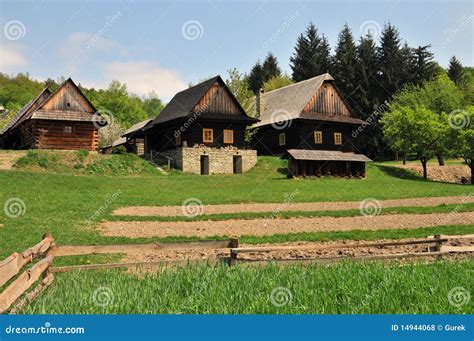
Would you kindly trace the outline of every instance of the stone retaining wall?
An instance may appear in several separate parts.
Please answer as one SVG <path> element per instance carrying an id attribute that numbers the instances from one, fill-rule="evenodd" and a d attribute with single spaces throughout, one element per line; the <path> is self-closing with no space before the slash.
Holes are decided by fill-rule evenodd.
<path id="1" fill-rule="evenodd" d="M 200 174 L 201 172 L 201 155 L 209 155 L 209 174 L 233 174 L 233 159 L 234 155 L 242 155 L 242 171 L 245 172 L 254 167 L 257 161 L 257 154 L 256 150 L 248 150 L 233 148 L 221 148 L 199 147 L 184 147 L 162 152 L 162 153 L 174 159 L 174 167 L 185 172 Z"/>

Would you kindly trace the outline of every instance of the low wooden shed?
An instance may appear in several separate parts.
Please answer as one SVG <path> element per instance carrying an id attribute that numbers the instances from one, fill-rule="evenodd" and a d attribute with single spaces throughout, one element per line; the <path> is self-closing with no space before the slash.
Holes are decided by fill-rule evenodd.
<path id="1" fill-rule="evenodd" d="M 304 176 L 326 176 L 357 177 L 366 177 L 365 162 L 373 161 L 364 155 L 351 152 L 316 150 L 290 149 L 282 157 L 288 159 L 288 165 L 289 175 L 295 177 Z"/>

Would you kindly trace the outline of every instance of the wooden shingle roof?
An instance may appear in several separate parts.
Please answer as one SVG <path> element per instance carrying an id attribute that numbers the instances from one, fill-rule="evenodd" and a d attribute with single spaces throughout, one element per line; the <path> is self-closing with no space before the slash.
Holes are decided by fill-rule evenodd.
<path id="1" fill-rule="evenodd" d="M 193 117 L 195 113 L 195 108 L 199 101 L 203 98 L 213 85 L 217 82 L 223 86 L 228 91 L 230 96 L 238 107 L 242 114 L 240 115 L 231 115 L 200 112 L 199 116 L 203 118 L 220 119 L 232 119 L 252 122 L 256 122 L 257 120 L 248 116 L 244 110 L 227 87 L 225 83 L 220 76 L 216 76 L 203 82 L 177 93 L 160 113 L 147 128 L 169 121 L 189 117 Z"/>
<path id="2" fill-rule="evenodd" d="M 371 159 L 362 154 L 357 154 L 350 152 L 335 151 L 319 150 L 295 149 L 289 149 L 284 156 L 285 157 L 290 156 L 297 160 L 325 161 L 351 161 L 368 162 L 372 161 Z"/>
<path id="3" fill-rule="evenodd" d="M 275 113 L 284 112 L 284 117 L 289 120 L 298 119 L 308 119 L 335 122 L 340 122 L 356 124 L 362 124 L 363 121 L 355 117 L 339 115 L 305 114 L 304 109 L 309 102 L 325 81 L 334 81 L 334 78 L 328 73 L 326 73 L 312 78 L 261 94 L 261 99 L 262 107 L 259 118 L 261 121 L 252 126 L 257 127 L 277 123 L 274 119 L 281 119 L 282 115 L 275 115 Z"/>

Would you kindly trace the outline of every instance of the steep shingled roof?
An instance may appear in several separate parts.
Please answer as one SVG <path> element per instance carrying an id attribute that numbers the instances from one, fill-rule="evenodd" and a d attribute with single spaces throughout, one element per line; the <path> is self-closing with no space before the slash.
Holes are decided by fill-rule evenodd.
<path id="1" fill-rule="evenodd" d="M 312 78 L 261 94 L 261 103 L 263 103 L 263 109 L 259 117 L 261 121 L 252 126 L 258 127 L 278 122 L 274 119 L 281 119 L 281 116 L 273 113 L 284 112 L 285 118 L 292 119 L 310 119 L 335 122 L 341 122 L 357 124 L 364 123 L 360 119 L 353 117 L 339 115 L 307 114 L 303 113 L 303 110 L 317 91 L 325 81 L 334 81 L 334 78 L 328 73 L 326 73 Z"/>
<path id="2" fill-rule="evenodd" d="M 216 76 L 203 82 L 177 93 L 155 119 L 149 127 L 176 119 L 181 118 L 190 117 L 194 114 L 193 110 L 198 103 L 208 91 L 214 83 L 218 82 L 225 87 L 227 87 L 225 83 L 220 76 Z M 247 121 L 257 121 L 253 118 L 249 117 L 230 91 L 229 92 L 230 94 L 245 115 L 238 116 L 234 115 L 221 115 L 206 113 L 201 113 L 200 116 L 204 118 L 221 119 L 237 119 Z"/>

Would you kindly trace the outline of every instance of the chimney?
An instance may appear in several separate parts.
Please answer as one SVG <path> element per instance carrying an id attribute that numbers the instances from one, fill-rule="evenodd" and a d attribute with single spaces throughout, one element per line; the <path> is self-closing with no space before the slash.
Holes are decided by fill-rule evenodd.
<path id="1" fill-rule="evenodd" d="M 264 103 L 264 99 L 262 95 L 264 94 L 264 89 L 261 88 L 257 93 L 256 96 L 256 117 L 260 117 L 260 116 L 263 110 L 264 112 L 265 107 Z"/>

